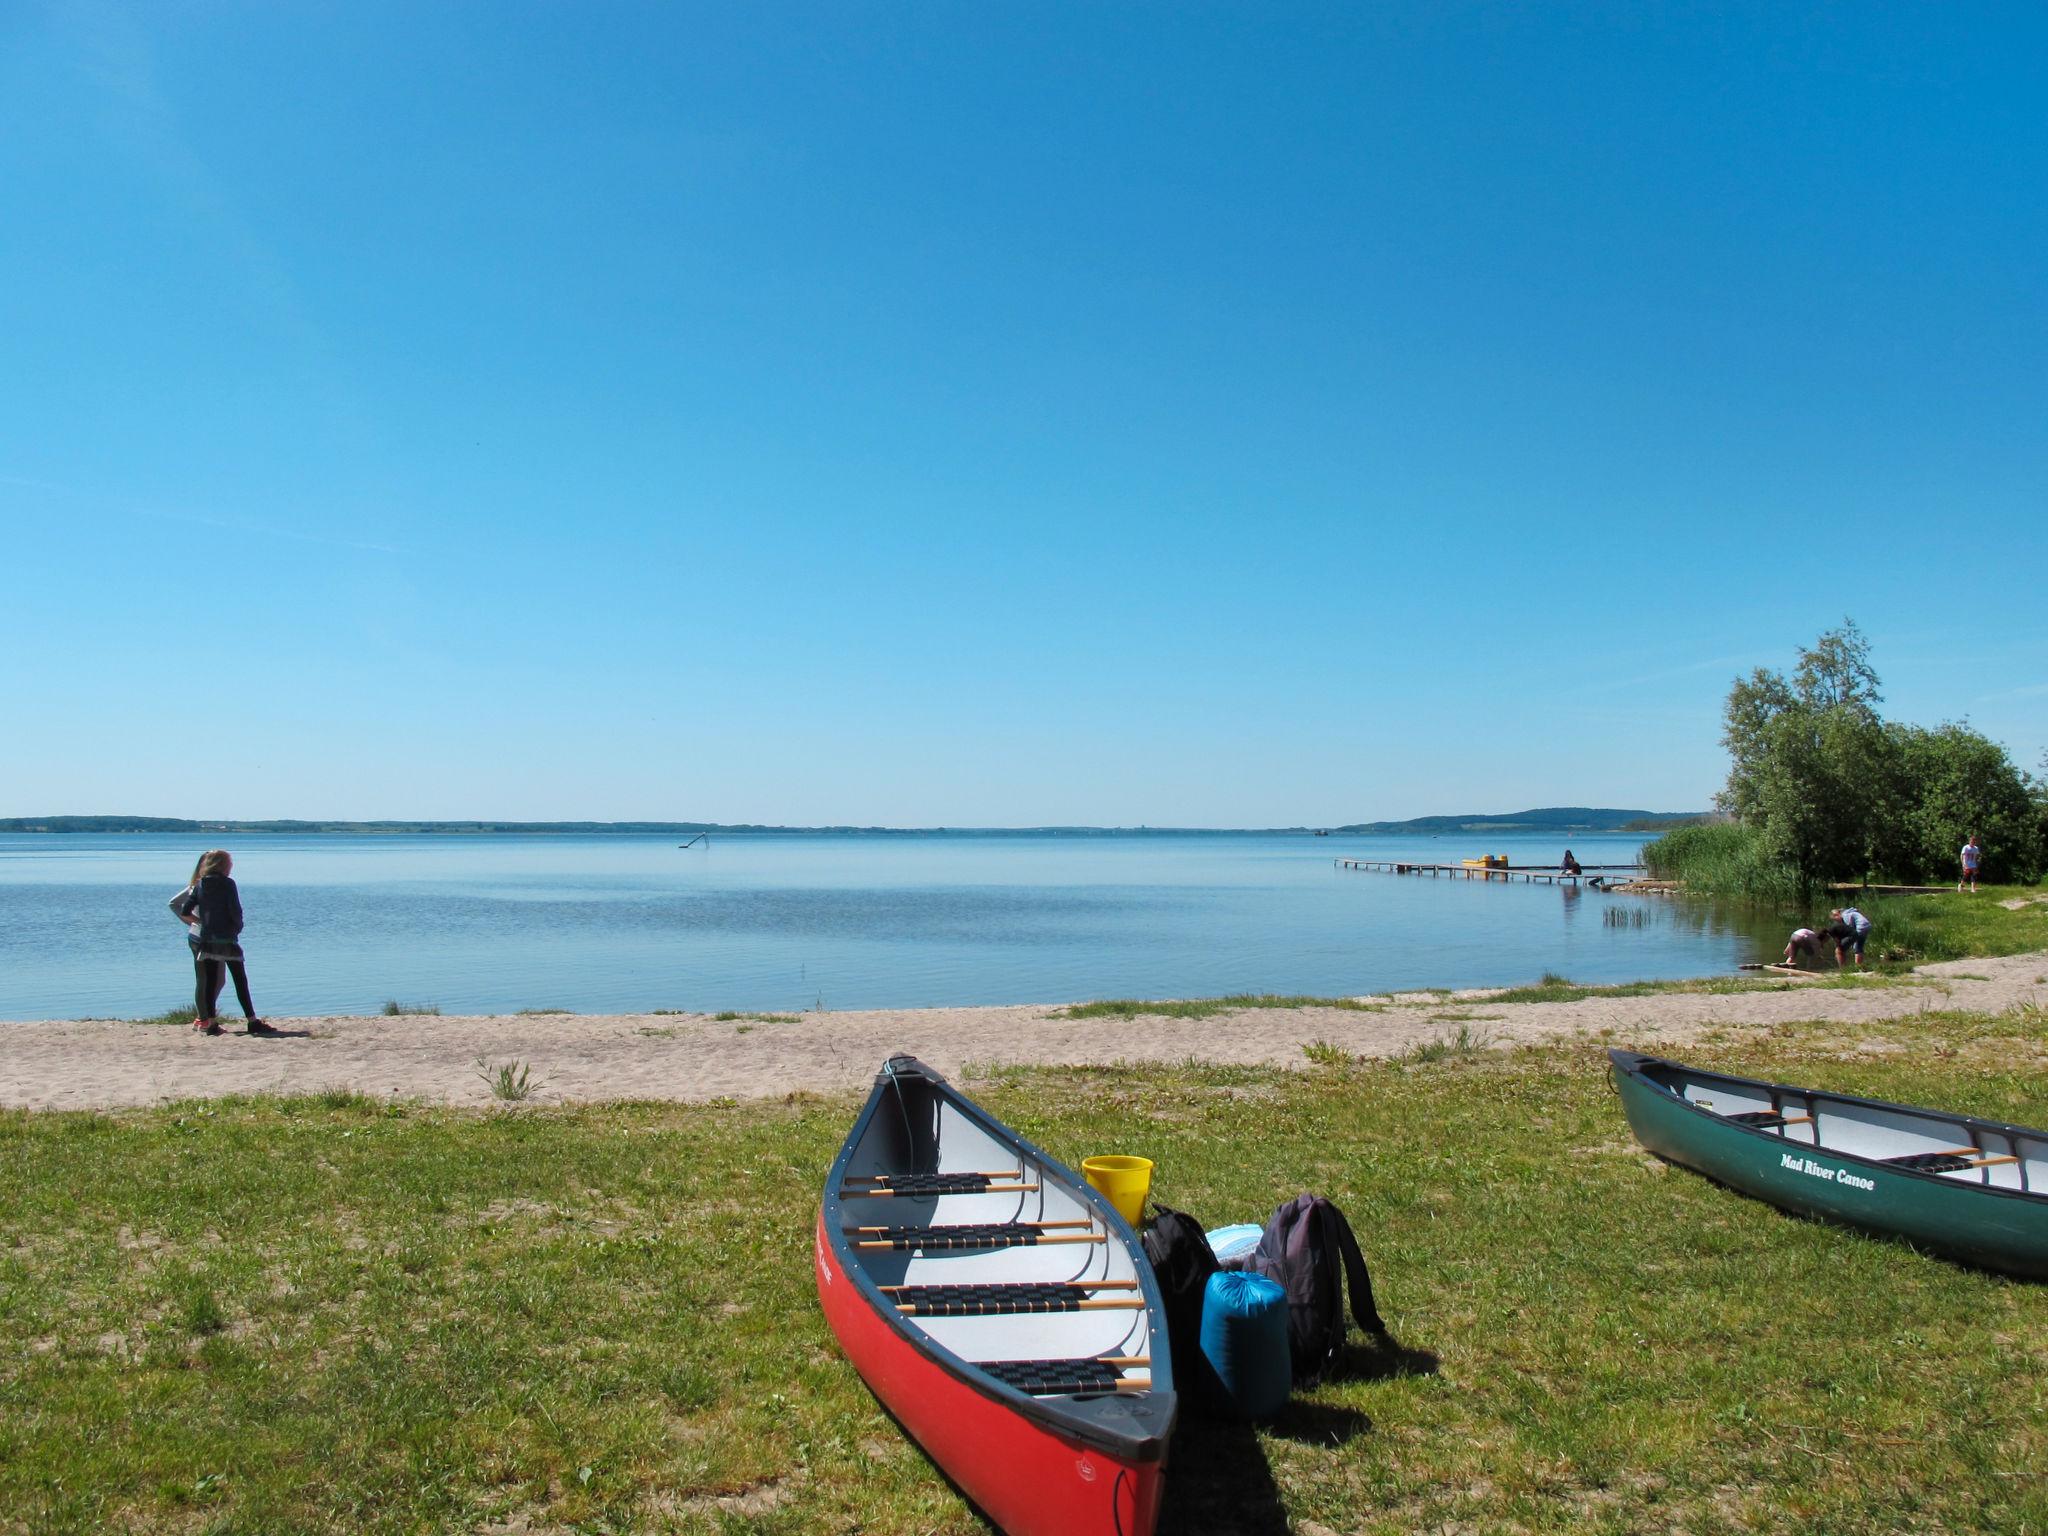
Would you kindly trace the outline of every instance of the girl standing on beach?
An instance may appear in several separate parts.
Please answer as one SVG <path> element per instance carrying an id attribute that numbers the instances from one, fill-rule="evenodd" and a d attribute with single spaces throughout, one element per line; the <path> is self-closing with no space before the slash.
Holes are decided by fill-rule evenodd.
<path id="1" fill-rule="evenodd" d="M 188 928 L 188 940 L 195 964 L 195 1030 L 212 1036 L 223 1032 L 215 1012 L 226 974 L 232 976 L 249 1035 L 271 1035 L 279 1033 L 254 1013 L 239 935 L 244 925 L 238 890 L 230 875 L 232 859 L 225 849 L 203 853 L 187 888 L 171 899 L 170 909 Z"/>

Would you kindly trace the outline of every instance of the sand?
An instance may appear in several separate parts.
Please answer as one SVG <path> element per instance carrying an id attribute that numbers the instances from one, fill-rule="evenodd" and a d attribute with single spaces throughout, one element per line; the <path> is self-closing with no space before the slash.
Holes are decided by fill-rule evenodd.
<path id="1" fill-rule="evenodd" d="M 1052 1005 L 808 1013 L 793 1022 L 720 1021 L 703 1015 L 530 1015 L 272 1019 L 286 1037 L 200 1036 L 188 1029 L 107 1021 L 0 1023 L 0 1106 L 51 1109 L 115 1108 L 242 1093 L 306 1093 L 338 1088 L 445 1104 L 483 1106 L 495 1102 L 477 1064 L 524 1063 L 536 1084 L 530 1102 L 695 1101 L 863 1088 L 888 1054 L 908 1051 L 947 1074 L 996 1065 L 1213 1062 L 1306 1068 L 1303 1046 L 1320 1041 L 1362 1056 L 1392 1056 L 1468 1025 L 1497 1045 L 1610 1032 L 1617 1042 L 1668 1051 L 1712 1028 L 1826 1019 L 1848 1027 L 1938 1007 L 1998 1012 L 2023 1003 L 2048 1004 L 2048 952 L 1928 965 L 1906 985 L 1871 984 L 1842 990 L 1807 987 L 1727 995 L 1669 994 L 1550 1003 L 1496 1003 L 1487 991 L 1398 995 L 1373 1012 L 1320 1008 L 1251 1010 L 1203 1019 L 1063 1019 Z"/>

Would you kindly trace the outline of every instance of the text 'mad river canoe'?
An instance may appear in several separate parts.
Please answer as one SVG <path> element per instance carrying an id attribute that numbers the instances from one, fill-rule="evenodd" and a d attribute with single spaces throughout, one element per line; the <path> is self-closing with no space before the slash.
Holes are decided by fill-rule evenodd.
<path id="1" fill-rule="evenodd" d="M 1721 1074 L 1619 1049 L 1609 1051 L 1615 1083 L 1632 1130 L 1645 1149 L 1785 1209 L 1899 1237 L 1982 1267 L 2031 1278 L 2048 1278 L 2048 1133 L 1962 1115 Z"/>
<path id="2" fill-rule="evenodd" d="M 829 1326 L 874 1393 L 953 1481 L 1009 1536 L 1149 1536 L 1155 1527 L 1176 1403 L 1162 1301 L 1131 1227 L 1084 1180 L 995 1120 L 914 1057 L 890 1058 L 827 1176 L 815 1239 L 816 1285 Z"/>

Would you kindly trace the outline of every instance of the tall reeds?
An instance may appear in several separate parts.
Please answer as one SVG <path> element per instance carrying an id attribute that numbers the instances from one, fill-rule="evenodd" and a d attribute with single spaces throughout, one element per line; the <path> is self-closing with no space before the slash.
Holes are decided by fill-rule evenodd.
<path id="1" fill-rule="evenodd" d="M 1805 893 L 1795 869 L 1766 850 L 1761 835 L 1755 829 L 1733 822 L 1716 822 L 1680 827 L 1644 845 L 1641 856 L 1647 872 L 1654 878 L 1681 880 L 1689 891 L 1705 895 L 1774 903 L 1797 902 Z"/>

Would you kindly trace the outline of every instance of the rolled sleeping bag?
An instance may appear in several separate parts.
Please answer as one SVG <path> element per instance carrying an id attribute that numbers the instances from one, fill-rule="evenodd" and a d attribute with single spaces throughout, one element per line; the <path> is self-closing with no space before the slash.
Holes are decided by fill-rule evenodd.
<path id="1" fill-rule="evenodd" d="M 1225 1407 L 1251 1420 L 1276 1416 L 1286 1404 L 1292 1389 L 1286 1290 L 1279 1283 L 1257 1274 L 1225 1271 L 1210 1276 L 1205 1292 L 1200 1335 L 1200 1349 L 1221 1389 Z"/>

